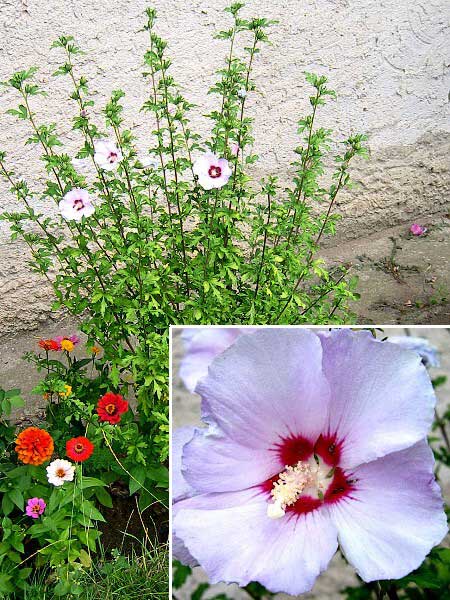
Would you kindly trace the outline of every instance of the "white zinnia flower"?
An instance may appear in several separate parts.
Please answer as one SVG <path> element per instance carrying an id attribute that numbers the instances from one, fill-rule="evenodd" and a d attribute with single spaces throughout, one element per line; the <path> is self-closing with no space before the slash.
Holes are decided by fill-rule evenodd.
<path id="1" fill-rule="evenodd" d="M 67 481 L 73 481 L 74 477 L 75 469 L 73 465 L 69 461 L 62 459 L 57 459 L 52 461 L 46 469 L 47 473 L 47 478 L 50 483 L 56 486 L 61 486 Z"/>
<path id="2" fill-rule="evenodd" d="M 197 175 L 199 184 L 205 189 L 209 190 L 213 188 L 221 188 L 227 183 L 232 173 L 227 160 L 223 158 L 218 158 L 215 154 L 208 152 L 196 160 L 193 166 L 193 171 L 195 175 Z"/>
<path id="3" fill-rule="evenodd" d="M 95 209 L 90 198 L 88 191 L 80 188 L 74 188 L 65 195 L 59 203 L 59 209 L 63 219 L 79 221 L 84 217 L 89 217 L 94 213 Z"/>
<path id="4" fill-rule="evenodd" d="M 99 140 L 94 143 L 94 160 L 100 168 L 110 171 L 115 169 L 118 163 L 122 160 L 123 156 L 121 151 L 114 142 L 107 140 Z"/>

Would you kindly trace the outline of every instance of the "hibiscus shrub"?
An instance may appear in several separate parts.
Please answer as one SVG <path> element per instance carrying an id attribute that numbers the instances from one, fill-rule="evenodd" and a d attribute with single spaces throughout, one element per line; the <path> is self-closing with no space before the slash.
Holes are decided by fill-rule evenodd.
<path id="1" fill-rule="evenodd" d="M 45 405 L 45 417 L 34 426 L 12 425 L 11 411 L 24 406 L 18 390 L 0 391 L 3 418 L 0 422 L 0 490 L 2 494 L 0 513 L 0 595 L 11 593 L 16 597 L 30 589 L 30 579 L 37 569 L 49 573 L 55 595 L 62 596 L 79 593 L 83 568 L 89 568 L 101 542 L 101 522 L 106 523 L 105 509 L 114 509 L 115 488 L 119 487 L 122 496 L 131 498 L 133 511 L 139 511 L 144 523 L 147 519 L 145 511 L 164 510 L 168 505 L 168 469 L 161 463 L 158 449 L 153 447 L 149 439 L 143 437 L 130 405 L 123 395 L 126 391 L 111 386 L 107 365 L 101 357 L 101 350 L 97 347 L 90 348 L 88 358 L 76 358 L 73 352 L 81 340 L 76 336 L 39 340 L 37 352 L 30 352 L 24 357 L 45 375 L 33 392 L 41 397 Z"/>
<path id="2" fill-rule="evenodd" d="M 342 141 L 329 184 L 324 183 L 324 161 L 331 147 L 331 131 L 316 124 L 320 107 L 335 97 L 324 75 L 305 74 L 311 89 L 311 113 L 297 121 L 300 140 L 290 167 L 291 184 L 282 187 L 274 174 L 252 182 L 252 166 L 258 158 L 253 149 L 252 117 L 247 115 L 247 103 L 257 93 L 251 70 L 273 22 L 263 18 L 242 18 L 239 1 L 226 9 L 231 19 L 230 26 L 215 36 L 229 44 L 225 64 L 210 92 L 218 97 L 218 107 L 208 115 L 212 125 L 210 138 L 203 140 L 192 128 L 188 117 L 193 105 L 183 96 L 172 75 L 166 42 L 155 33 L 155 10 L 146 9 L 149 46 L 144 57 L 149 96 L 143 103 L 142 111 L 154 129 L 146 154 L 139 154 L 134 133 L 124 125 L 123 90 L 115 90 L 103 110 L 104 124 L 100 124 L 86 77 L 80 74 L 75 61 L 83 54 L 71 36 L 62 36 L 52 45 L 64 58 L 54 76 L 67 76 L 76 110 L 72 126 L 80 146 L 76 158 L 65 152 L 60 123 L 41 123 L 35 113 L 35 97 L 45 93 L 36 81 L 34 67 L 13 74 L 4 84 L 17 92 L 21 104 L 8 112 L 29 123 L 32 132 L 26 143 L 39 145 L 48 179 L 43 190 L 16 176 L 8 166 L 4 152 L 0 153 L 0 171 L 21 203 L 21 211 L 3 213 L 15 237 L 20 237 L 30 246 L 32 269 L 52 279 L 57 299 L 56 305 L 83 317 L 82 328 L 92 344 L 100 344 L 111 367 L 109 376 L 116 387 L 122 381 L 131 381 L 146 430 L 161 447 L 162 459 L 167 451 L 168 326 L 172 323 L 317 323 L 350 321 L 349 301 L 355 299 L 356 279 L 350 276 L 347 267 L 327 268 L 317 254 L 323 237 L 335 232 L 337 217 L 333 211 L 339 191 L 350 185 L 349 166 L 355 156 L 365 156 L 364 135 L 353 135 Z M 54 212 L 41 212 L 39 198 L 54 203 Z"/>

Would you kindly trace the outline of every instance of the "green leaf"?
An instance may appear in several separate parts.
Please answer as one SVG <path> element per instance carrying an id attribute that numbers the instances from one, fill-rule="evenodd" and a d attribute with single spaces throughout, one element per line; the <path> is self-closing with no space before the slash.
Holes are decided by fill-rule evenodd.
<path id="1" fill-rule="evenodd" d="M 14 508 L 14 504 L 11 499 L 9 495 L 10 494 L 4 494 L 2 500 L 2 511 L 5 516 L 9 515 L 12 511 Z"/>
<path id="2" fill-rule="evenodd" d="M 81 549 L 79 559 L 82 565 L 87 568 L 91 568 L 92 562 L 90 555 L 83 549 Z"/>
<path id="3" fill-rule="evenodd" d="M 134 494 L 135 492 L 143 487 L 146 478 L 147 468 L 141 465 L 140 465 L 130 470 L 130 472 L 133 478 L 130 477 L 129 485 L 130 495 Z"/>
<path id="4" fill-rule="evenodd" d="M 95 521 L 107 522 L 103 516 L 99 510 L 89 501 L 85 500 L 82 504 L 81 508 L 83 515 L 90 519 L 97 520 Z"/>
<path id="5" fill-rule="evenodd" d="M 92 487 L 99 487 L 104 488 L 107 484 L 101 480 L 97 478 L 91 477 L 83 477 L 80 483 L 80 484 L 81 489 L 86 489 Z"/>
<path id="6" fill-rule="evenodd" d="M 192 573 L 192 569 L 188 566 L 184 565 L 178 561 L 174 561 L 173 563 L 172 584 L 175 589 L 178 589 L 182 587 Z"/>
<path id="7" fill-rule="evenodd" d="M 13 503 L 22 511 L 24 510 L 24 500 L 22 492 L 17 488 L 12 488 L 8 493 L 9 496 Z"/>
<path id="8" fill-rule="evenodd" d="M 12 576 L 7 574 L 3 572 L 0 572 L 0 592 L 5 593 L 10 593 L 15 592 L 14 587 L 11 583 Z"/>
<path id="9" fill-rule="evenodd" d="M 24 407 L 25 403 L 23 399 L 19 396 L 14 396 L 8 399 L 12 408 L 20 408 Z"/>
<path id="10" fill-rule="evenodd" d="M 97 487 L 94 492 L 97 499 L 99 503 L 106 507 L 111 508 L 113 507 L 113 504 L 112 499 L 109 493 L 103 488 Z"/>

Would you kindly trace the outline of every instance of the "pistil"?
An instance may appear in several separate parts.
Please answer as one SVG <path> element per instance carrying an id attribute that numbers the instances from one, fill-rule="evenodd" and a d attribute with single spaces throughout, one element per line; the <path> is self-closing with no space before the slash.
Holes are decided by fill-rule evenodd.
<path id="1" fill-rule="evenodd" d="M 279 478 L 273 485 L 271 493 L 274 502 L 268 504 L 267 511 L 267 515 L 271 518 L 276 519 L 284 516 L 287 507 L 293 504 L 298 500 L 304 489 L 313 483 L 314 477 L 311 467 L 307 462 L 300 461 L 294 466 L 286 466 L 284 471 L 280 473 Z"/>

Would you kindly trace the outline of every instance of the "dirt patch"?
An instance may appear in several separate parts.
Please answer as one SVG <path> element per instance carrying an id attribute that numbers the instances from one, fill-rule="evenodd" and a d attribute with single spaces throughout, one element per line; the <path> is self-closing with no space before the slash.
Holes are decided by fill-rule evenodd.
<path id="1" fill-rule="evenodd" d="M 432 219 L 423 219 L 418 222 L 428 227 L 428 233 L 422 237 L 415 237 L 409 234 L 407 227 L 402 226 L 375 233 L 371 237 L 357 240 L 338 247 L 324 250 L 322 255 L 328 262 L 351 263 L 353 273 L 359 277 L 358 291 L 361 295 L 360 300 L 353 305 L 358 324 L 437 324 L 446 325 L 450 324 L 450 221 L 446 215 Z"/>
<path id="2" fill-rule="evenodd" d="M 161 504 L 156 504 L 140 513 L 137 503 L 138 499 L 136 495 L 130 496 L 126 487 L 118 482 L 112 485 L 110 490 L 113 502 L 113 508 L 101 507 L 101 511 L 107 523 L 99 523 L 99 529 L 102 533 L 101 542 L 108 555 L 112 549 L 119 549 L 122 554 L 130 555 L 133 549 L 139 550 L 144 544 L 148 547 L 168 542 L 169 518 L 168 511 Z"/>

